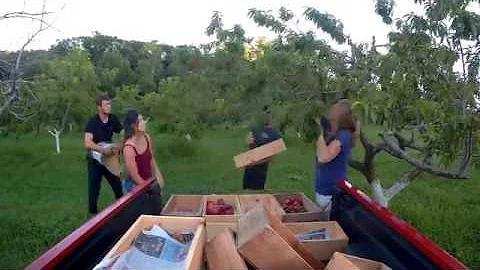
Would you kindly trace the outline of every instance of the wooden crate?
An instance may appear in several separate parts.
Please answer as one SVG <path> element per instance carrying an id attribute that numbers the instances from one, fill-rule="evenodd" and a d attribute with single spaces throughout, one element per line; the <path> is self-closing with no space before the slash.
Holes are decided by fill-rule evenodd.
<path id="1" fill-rule="evenodd" d="M 186 260 L 186 265 L 185 269 L 203 269 L 203 254 L 205 239 L 204 219 L 200 217 L 181 217 L 159 216 L 141 215 L 129 229 L 120 239 L 115 245 L 107 254 L 104 258 L 112 258 L 128 250 L 131 246 L 135 238 L 141 231 L 154 225 L 159 225 L 166 230 L 175 231 L 192 230 L 195 234 L 190 247 Z"/>
<path id="2" fill-rule="evenodd" d="M 285 212 L 280 205 L 276 199 L 270 194 L 245 194 L 241 195 L 238 195 L 240 206 L 241 214 L 244 215 L 249 211 L 259 206 L 263 206 L 268 209 L 273 210 L 279 218 L 283 219 Z"/>
<path id="3" fill-rule="evenodd" d="M 329 260 L 335 252 L 340 252 L 345 250 L 348 244 L 348 238 L 347 236 L 337 222 L 333 221 L 326 222 L 314 222 L 292 223 L 285 223 L 288 228 L 295 234 L 298 234 L 306 231 L 325 228 L 329 239 L 321 240 L 307 240 L 301 241 L 305 246 L 319 260 Z"/>
<path id="4" fill-rule="evenodd" d="M 203 203 L 203 211 L 202 216 L 205 218 L 206 222 L 232 223 L 236 223 L 239 218 L 241 213 L 238 199 L 238 195 L 205 195 Z M 223 199 L 227 203 L 233 206 L 234 211 L 234 215 L 207 215 L 207 201 L 215 201 L 219 199 Z"/>
<path id="5" fill-rule="evenodd" d="M 263 207 L 257 207 L 241 217 L 238 223 L 237 246 L 240 253 L 245 259 L 248 262 L 257 269 L 314 269 L 301 255 L 297 253 L 295 249 L 276 232 L 269 224 L 269 219 Z"/>
<path id="6" fill-rule="evenodd" d="M 238 231 L 238 224 L 236 223 L 226 223 L 210 222 L 206 222 L 206 227 L 205 225 L 206 231 L 206 240 L 207 242 L 211 240 L 225 229 L 230 229 L 232 232 L 237 233 Z"/>
<path id="7" fill-rule="evenodd" d="M 322 221 L 328 221 L 329 217 L 329 212 L 323 212 L 319 206 L 318 206 L 302 193 L 300 191 L 295 193 L 284 193 L 272 194 L 277 200 L 281 207 L 284 200 L 288 198 L 300 199 L 302 202 L 306 211 L 302 213 L 286 213 L 283 217 L 283 222 L 299 222 Z"/>
<path id="8" fill-rule="evenodd" d="M 203 195 L 172 195 L 169 199 L 165 206 L 162 210 L 161 215 L 176 216 L 191 216 L 198 217 L 202 216 L 203 212 L 204 200 Z"/>
<path id="9" fill-rule="evenodd" d="M 265 210 L 268 217 L 270 225 L 273 229 L 278 234 L 312 267 L 315 269 L 321 269 L 325 268 L 325 265 L 313 255 L 313 254 L 302 242 L 297 239 L 295 235 L 282 221 L 275 213 L 269 210 Z"/>
<path id="10" fill-rule="evenodd" d="M 240 154 L 234 157 L 234 160 L 236 168 L 240 168 L 248 166 L 253 164 L 264 159 L 271 157 L 282 152 L 286 150 L 286 147 L 283 139 L 279 139 L 270 143 L 255 148 Z"/>
<path id="11" fill-rule="evenodd" d="M 206 243 L 205 248 L 205 255 L 208 267 L 208 269 L 213 270 L 233 269 L 246 270 L 248 269 L 244 261 L 238 252 L 237 249 L 232 231 L 228 228 L 223 228 L 213 239 Z"/>
<path id="12" fill-rule="evenodd" d="M 383 263 L 358 257 L 345 254 L 339 252 L 335 252 L 327 266 L 326 266 L 325 270 L 341 270 L 345 269 L 362 270 L 390 270 L 392 269 Z"/>

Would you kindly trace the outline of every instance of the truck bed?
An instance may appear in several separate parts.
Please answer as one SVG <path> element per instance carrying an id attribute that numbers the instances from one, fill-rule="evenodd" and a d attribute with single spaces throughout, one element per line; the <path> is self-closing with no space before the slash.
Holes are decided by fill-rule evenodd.
<path id="1" fill-rule="evenodd" d="M 341 181 L 337 187 L 341 190 L 334 198 L 334 206 L 331 217 L 338 222 L 349 238 L 349 244 L 345 253 L 383 262 L 393 269 L 468 269 L 461 262 L 434 243 L 407 223 L 379 205 L 362 192 L 351 186 L 348 181 Z M 158 196 L 152 190 L 154 179 L 146 185 L 137 187 L 131 192 L 91 219 L 43 254 L 26 268 L 29 269 L 92 269 L 106 254 L 141 214 L 159 214 L 161 209 Z"/>

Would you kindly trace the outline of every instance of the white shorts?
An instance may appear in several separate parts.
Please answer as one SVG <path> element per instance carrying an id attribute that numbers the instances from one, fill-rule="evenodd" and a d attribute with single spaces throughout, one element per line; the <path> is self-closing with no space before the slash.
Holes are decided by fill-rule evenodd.
<path id="1" fill-rule="evenodd" d="M 318 193 L 315 193 L 316 197 L 316 201 L 319 206 L 322 210 L 323 211 L 331 211 L 332 203 L 332 196 L 330 195 L 322 195 Z"/>

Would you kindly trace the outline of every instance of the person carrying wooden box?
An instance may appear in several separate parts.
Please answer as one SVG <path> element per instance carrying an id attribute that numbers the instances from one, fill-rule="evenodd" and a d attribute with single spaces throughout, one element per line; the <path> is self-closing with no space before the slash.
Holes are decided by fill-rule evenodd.
<path id="1" fill-rule="evenodd" d="M 250 149 L 252 149 L 269 143 L 282 138 L 278 132 L 274 130 L 272 125 L 273 119 L 271 111 L 266 107 L 264 108 L 263 127 L 255 128 L 251 131 L 247 137 L 247 143 Z M 243 189 L 264 190 L 269 164 L 273 159 L 273 157 L 270 157 L 245 167 L 243 181 Z"/>

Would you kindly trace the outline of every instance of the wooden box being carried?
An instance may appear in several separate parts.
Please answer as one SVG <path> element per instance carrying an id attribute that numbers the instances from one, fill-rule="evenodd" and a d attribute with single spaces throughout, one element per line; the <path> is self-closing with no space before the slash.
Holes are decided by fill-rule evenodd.
<path id="1" fill-rule="evenodd" d="M 283 139 L 279 139 L 264 145 L 255 148 L 240 154 L 234 157 L 234 160 L 236 168 L 240 168 L 248 166 L 256 163 L 260 161 L 273 156 L 282 152 L 286 150 L 286 147 Z"/>
<path id="2" fill-rule="evenodd" d="M 283 218 L 283 222 L 298 222 L 321 221 L 327 221 L 329 217 L 329 212 L 323 212 L 319 206 L 318 206 L 302 193 L 300 191 L 295 193 L 286 193 L 272 194 L 277 200 L 282 208 L 286 212 Z M 288 203 L 288 200 L 299 201 L 302 203 L 304 212 L 292 212 L 290 213 L 284 208 L 284 204 Z M 296 206 L 290 205 L 289 208 L 293 208 Z"/>
<path id="3" fill-rule="evenodd" d="M 233 223 L 237 222 L 239 218 L 241 213 L 238 199 L 238 195 L 205 195 L 203 203 L 204 204 L 203 208 L 203 212 L 202 214 L 206 221 L 207 222 Z M 208 201 L 216 203 L 220 201 L 231 206 L 232 206 L 233 214 L 209 214 L 208 210 Z"/>
<path id="4" fill-rule="evenodd" d="M 120 239 L 115 245 L 107 254 L 104 258 L 113 258 L 129 249 L 137 236 L 144 230 L 149 228 L 154 225 L 159 225 L 164 229 L 171 232 L 186 231 L 194 231 L 194 237 L 191 243 L 186 259 L 185 269 L 203 269 L 203 254 L 205 239 L 204 219 L 200 217 L 181 217 L 159 216 L 141 215 L 129 229 Z"/>
<path id="5" fill-rule="evenodd" d="M 176 216 L 187 216 L 198 217 L 202 216 L 203 212 L 204 200 L 204 195 L 172 195 L 169 199 L 165 206 L 162 210 L 161 215 Z"/>

